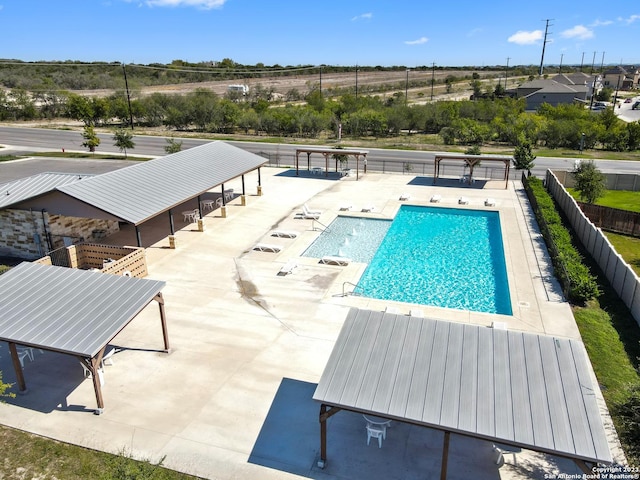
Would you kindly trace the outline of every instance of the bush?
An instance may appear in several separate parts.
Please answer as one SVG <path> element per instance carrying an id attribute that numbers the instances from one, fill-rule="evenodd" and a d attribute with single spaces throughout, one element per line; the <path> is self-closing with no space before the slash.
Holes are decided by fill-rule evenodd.
<path id="1" fill-rule="evenodd" d="M 626 447 L 625 452 L 632 463 L 640 462 L 640 383 L 636 383 L 628 387 L 628 394 L 625 400 L 620 402 L 615 405 L 614 410 L 618 420 L 623 427 L 618 429 L 622 440 Z"/>
<path id="2" fill-rule="evenodd" d="M 592 275 L 589 269 L 583 262 L 583 258 L 573 244 L 570 233 L 563 224 L 562 219 L 556 208 L 552 198 L 545 189 L 540 179 L 536 177 L 529 177 L 526 181 L 528 188 L 537 201 L 536 216 L 551 255 L 555 273 L 562 284 L 570 300 L 580 303 L 596 298 L 600 293 L 596 277 Z"/>

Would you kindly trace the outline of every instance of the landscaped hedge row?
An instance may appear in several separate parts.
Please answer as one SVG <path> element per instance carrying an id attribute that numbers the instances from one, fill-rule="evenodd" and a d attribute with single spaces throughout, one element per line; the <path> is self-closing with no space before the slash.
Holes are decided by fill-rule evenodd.
<path id="1" fill-rule="evenodd" d="M 582 261 L 582 257 L 572 243 L 571 236 L 569 232 L 564 226 L 552 198 L 543 185 L 542 180 L 536 177 L 530 176 L 525 180 L 531 193 L 535 198 L 534 207 L 536 216 L 551 255 L 556 275 L 559 279 L 569 299 L 575 302 L 583 303 L 596 297 L 600 294 L 596 278 Z"/>

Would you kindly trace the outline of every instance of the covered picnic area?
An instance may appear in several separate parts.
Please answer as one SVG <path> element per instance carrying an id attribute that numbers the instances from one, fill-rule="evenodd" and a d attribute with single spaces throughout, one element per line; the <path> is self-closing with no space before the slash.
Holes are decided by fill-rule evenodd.
<path id="1" fill-rule="evenodd" d="M 17 348 L 25 348 L 62 353 L 75 356 L 91 374 L 97 405 L 96 414 L 101 414 L 104 408 L 101 365 L 108 344 L 152 301 L 158 302 L 163 340 L 163 351 L 168 353 L 170 349 L 163 298 L 161 291 L 166 282 L 161 281 L 97 273 L 89 271 L 27 262 L 23 262 L 0 276 L 0 309 L 3 313 L 0 317 L 0 340 L 8 343 L 20 393 L 27 393 L 27 386 Z"/>

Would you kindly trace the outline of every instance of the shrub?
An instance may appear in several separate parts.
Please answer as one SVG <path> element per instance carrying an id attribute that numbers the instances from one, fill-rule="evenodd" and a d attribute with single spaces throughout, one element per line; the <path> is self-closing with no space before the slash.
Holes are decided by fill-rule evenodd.
<path id="1" fill-rule="evenodd" d="M 588 268 L 583 262 L 583 258 L 573 244 L 570 232 L 564 226 L 562 220 L 556 208 L 552 198 L 545 189 L 540 179 L 536 177 L 530 177 L 526 180 L 527 186 L 537 203 L 536 216 L 551 255 L 555 272 L 570 300 L 580 303 L 596 298 L 600 293 L 596 277 L 592 275 Z"/>

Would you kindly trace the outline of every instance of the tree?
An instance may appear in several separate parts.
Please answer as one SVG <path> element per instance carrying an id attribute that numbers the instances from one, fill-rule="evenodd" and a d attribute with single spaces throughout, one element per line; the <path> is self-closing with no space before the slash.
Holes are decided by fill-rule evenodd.
<path id="1" fill-rule="evenodd" d="M 181 151 L 182 147 L 182 141 L 176 141 L 173 137 L 171 138 L 166 139 L 167 144 L 164 148 L 165 152 L 168 154 L 172 154 Z"/>
<path id="2" fill-rule="evenodd" d="M 576 184 L 574 188 L 579 194 L 580 199 L 590 204 L 596 203 L 597 199 L 603 196 L 606 190 L 606 177 L 595 165 L 593 160 L 589 160 L 580 162 L 573 171 L 575 178 Z"/>
<path id="3" fill-rule="evenodd" d="M 527 141 L 524 141 L 515 147 L 513 158 L 514 158 L 514 165 L 517 170 L 525 170 L 530 171 L 534 166 L 534 161 L 536 157 L 532 152 L 531 144 Z"/>
<path id="4" fill-rule="evenodd" d="M 125 158 L 127 158 L 127 149 L 132 149 L 136 146 L 133 140 L 133 135 L 130 131 L 120 128 L 115 131 L 113 138 L 114 142 L 114 146 L 119 148 L 120 152 L 124 151 L 125 155 Z"/>
<path id="5" fill-rule="evenodd" d="M 95 132 L 94 127 L 86 124 L 83 130 L 82 136 L 85 140 L 81 145 L 88 148 L 90 152 L 95 152 L 96 147 L 100 144 L 100 139 Z"/>

